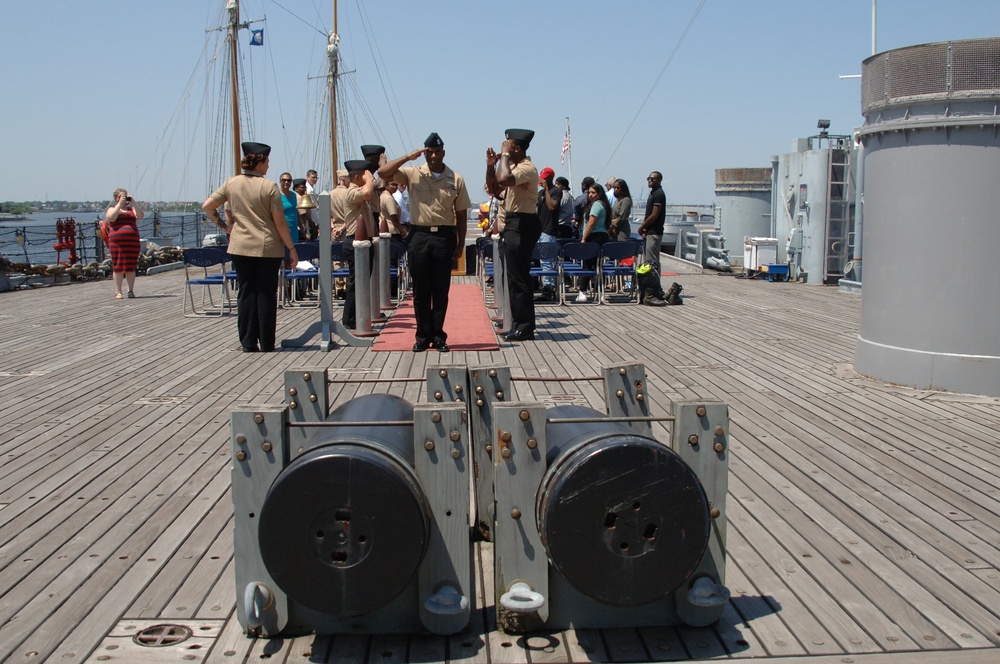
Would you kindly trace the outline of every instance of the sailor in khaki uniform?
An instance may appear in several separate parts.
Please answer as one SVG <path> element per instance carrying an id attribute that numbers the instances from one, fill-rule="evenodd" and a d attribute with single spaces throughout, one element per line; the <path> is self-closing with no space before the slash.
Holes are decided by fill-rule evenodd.
<path id="1" fill-rule="evenodd" d="M 414 307 L 417 326 L 413 351 L 420 352 L 432 347 L 441 352 L 449 351 L 446 333 L 443 328 L 448 304 L 452 261 L 460 257 L 464 247 L 467 225 L 467 213 L 471 203 L 464 179 L 443 163 L 445 153 L 443 141 L 437 133 L 431 133 L 425 141 L 423 147 L 381 166 L 378 173 L 382 179 L 408 185 L 410 193 L 410 237 L 408 249 L 408 259 L 413 282 Z M 422 156 L 427 162 L 419 167 L 403 165 Z"/>
<path id="2" fill-rule="evenodd" d="M 490 194 L 503 199 L 505 215 L 505 228 L 502 234 L 501 254 L 507 278 L 512 322 L 511 329 L 502 337 L 508 341 L 534 340 L 535 323 L 533 281 L 530 275 L 532 255 L 541 233 L 541 225 L 537 213 L 538 169 L 525 154 L 535 133 L 531 130 L 507 129 L 500 156 L 491 148 L 487 148 L 486 188 Z"/>
<path id="3" fill-rule="evenodd" d="M 355 294 L 356 272 L 353 244 L 355 240 L 370 240 L 374 235 L 376 230 L 369 203 L 374 196 L 374 179 L 365 160 L 349 160 L 343 163 L 348 173 L 349 183 L 347 187 L 337 187 L 331 194 L 331 213 L 334 230 L 335 239 L 343 238 L 344 257 L 349 269 L 349 275 L 345 295 L 343 322 L 348 329 L 356 329 L 356 315 Z M 371 263 L 367 268 L 371 270 Z"/>

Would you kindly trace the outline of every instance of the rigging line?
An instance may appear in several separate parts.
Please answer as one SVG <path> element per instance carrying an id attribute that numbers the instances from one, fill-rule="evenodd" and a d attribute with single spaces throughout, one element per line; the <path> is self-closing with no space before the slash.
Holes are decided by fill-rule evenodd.
<path id="1" fill-rule="evenodd" d="M 635 123 L 675 56 L 707 1 L 708 0 L 701 0 L 695 11 L 670 54 L 666 62 L 660 71 L 647 94 L 618 143 L 600 172 L 604 173 Z"/>
<path id="2" fill-rule="evenodd" d="M 392 102 L 389 98 L 389 93 L 385 88 L 385 82 L 382 78 L 382 68 L 376 66 L 375 71 L 378 75 L 378 80 L 382 87 L 382 93 L 385 97 L 385 102 L 389 109 L 389 114 L 392 118 L 392 122 L 396 127 L 396 132 L 402 145 L 403 151 L 410 144 L 407 140 L 403 138 L 403 133 L 400 129 L 396 114 L 392 108 Z M 358 9 L 361 13 L 361 23 L 364 28 L 365 38 L 368 42 L 368 49 L 372 55 L 372 62 L 376 59 L 375 47 L 372 45 L 371 22 L 367 20 L 359 0 L 358 4 Z M 381 67 L 385 67 L 384 61 Z"/>
<path id="3" fill-rule="evenodd" d="M 312 29 L 315 30 L 326 38 L 329 33 L 318 28 L 279 3 L 277 0 L 271 0 L 272 3 L 286 12 L 294 18 L 298 20 Z"/>

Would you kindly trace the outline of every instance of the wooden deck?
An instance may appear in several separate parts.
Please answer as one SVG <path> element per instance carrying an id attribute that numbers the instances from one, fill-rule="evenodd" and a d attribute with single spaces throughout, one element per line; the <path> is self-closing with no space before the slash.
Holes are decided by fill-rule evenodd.
<path id="1" fill-rule="evenodd" d="M 712 274 L 683 276 L 685 306 L 659 309 L 635 306 L 539 307 L 540 340 L 485 353 L 379 353 L 343 346 L 324 354 L 318 347 L 267 354 L 239 353 L 234 320 L 181 318 L 182 272 L 139 278 L 137 300 L 115 301 L 109 281 L 0 294 L 0 662 L 562 662 L 764 658 L 779 662 L 1000 662 L 1000 404 L 999 400 L 899 388 L 866 380 L 852 370 L 861 299 L 832 288 L 750 281 Z M 492 629 L 491 544 L 476 544 L 478 609 L 467 633 L 447 638 L 424 636 L 328 636 L 265 640 L 244 637 L 235 618 L 228 414 L 237 405 L 281 403 L 283 369 L 328 366 L 336 377 L 420 377 L 431 363 L 507 364 L 515 376 L 580 377 L 625 359 L 645 362 L 654 413 L 665 414 L 671 398 L 720 399 L 728 404 L 732 421 L 727 584 L 734 594 L 722 621 L 709 629 L 667 628 L 579 630 L 518 637 Z M 601 408 L 600 386 L 589 382 L 518 382 L 518 397 L 543 400 L 564 394 Z M 159 623 L 187 625 L 194 636 L 174 646 L 153 649 L 132 643 L 137 630 Z M 334 385 L 341 400 L 379 389 L 419 401 L 420 383 Z M 279 311 L 279 337 L 297 337 L 318 315 L 316 308 Z"/>

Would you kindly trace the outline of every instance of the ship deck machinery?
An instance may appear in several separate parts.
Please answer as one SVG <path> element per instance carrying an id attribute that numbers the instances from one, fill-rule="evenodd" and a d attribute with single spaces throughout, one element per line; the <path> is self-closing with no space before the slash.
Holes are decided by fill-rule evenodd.
<path id="1" fill-rule="evenodd" d="M 390 394 L 368 394 L 330 409 L 325 369 L 286 371 L 284 405 L 239 409 L 232 413 L 233 487 L 238 616 L 247 632 L 264 636 L 306 633 L 455 633 L 465 628 L 473 610 L 471 538 L 492 539 L 498 628 L 513 634 L 546 628 L 710 624 L 720 618 L 729 595 L 725 587 L 725 503 L 728 469 L 728 411 L 724 403 L 675 401 L 668 416 L 651 417 L 643 365 L 625 364 L 602 369 L 606 412 L 575 405 L 547 407 L 543 403 L 510 400 L 514 380 L 507 367 L 438 366 L 427 369 L 423 403 L 413 404 Z M 654 422 L 670 422 L 670 444 L 658 442 L 652 435 Z M 470 514 L 469 484 L 474 485 L 476 514 Z"/>

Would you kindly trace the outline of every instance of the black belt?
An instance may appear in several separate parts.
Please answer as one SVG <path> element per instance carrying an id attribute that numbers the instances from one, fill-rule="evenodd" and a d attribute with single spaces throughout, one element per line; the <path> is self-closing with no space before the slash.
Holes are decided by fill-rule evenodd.
<path id="1" fill-rule="evenodd" d="M 416 232 L 439 234 L 454 234 L 455 225 L 447 226 L 444 225 L 440 226 L 417 226 L 411 225 L 411 229 Z"/>

